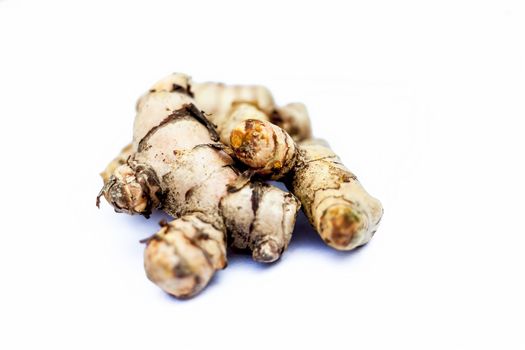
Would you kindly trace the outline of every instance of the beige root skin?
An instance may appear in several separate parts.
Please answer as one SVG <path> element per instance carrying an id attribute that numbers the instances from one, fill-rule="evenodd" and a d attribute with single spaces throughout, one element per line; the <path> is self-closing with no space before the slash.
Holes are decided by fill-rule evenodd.
<path id="1" fill-rule="evenodd" d="M 226 267 L 226 244 L 223 232 L 204 222 L 194 215 L 188 215 L 166 224 L 153 236 L 148 240 L 144 255 L 144 264 L 147 277 L 166 292 L 180 298 L 188 298 L 200 292 L 209 282 L 216 271 Z"/>
<path id="2" fill-rule="evenodd" d="M 230 144 L 237 158 L 247 165 L 256 173 L 264 176 L 268 176 L 274 180 L 280 179 L 285 175 L 294 167 L 297 153 L 295 143 L 290 136 L 284 130 L 269 122 L 265 122 L 260 120 L 249 119 L 242 122 L 233 129 L 230 136 Z"/>
<path id="3" fill-rule="evenodd" d="M 160 230 L 171 238 L 160 243 L 155 239 L 151 240 L 146 250 L 146 269 L 150 279 L 175 296 L 192 296 L 206 285 L 216 269 L 207 267 L 203 258 L 198 258 L 199 254 L 206 256 L 189 243 L 197 225 L 204 224 L 224 235 L 230 231 L 234 247 L 252 249 L 254 259 L 263 262 L 275 261 L 287 246 L 300 205 L 297 199 L 274 187 L 265 187 L 263 191 L 257 191 L 257 186 L 246 185 L 239 193 L 228 192 L 229 185 L 235 182 L 240 176 L 233 166 L 233 159 L 216 144 L 219 138 L 214 129 L 194 104 L 193 100 L 186 90 L 177 88 L 174 92 L 153 90 L 142 97 L 134 124 L 133 153 L 127 163 L 117 168 L 104 188 L 103 195 L 117 210 L 132 213 L 143 213 L 155 207 L 160 207 L 170 215 L 178 219 L 169 227 L 175 227 L 177 232 L 171 235 L 172 229 Z M 191 278 L 183 274 L 167 274 L 168 261 L 187 261 L 187 266 L 194 257 L 196 266 L 191 265 Z M 248 218 L 241 216 L 237 208 L 252 208 L 257 207 Z M 191 216 L 191 227 L 178 221 Z M 153 191 L 158 184 L 160 191 Z M 122 201 L 123 193 L 128 200 Z M 206 251 L 199 242 L 201 251 Z M 160 258 L 154 258 L 155 254 L 160 254 Z M 179 86 L 190 86 L 183 83 Z"/>
<path id="4" fill-rule="evenodd" d="M 368 194 L 350 171 L 343 166 L 340 160 L 323 140 L 310 140 L 300 143 L 298 147 L 283 130 L 268 122 L 247 120 L 240 124 L 231 134 L 232 147 L 237 158 L 253 168 L 264 169 L 261 173 L 272 176 L 275 180 L 290 173 L 289 188 L 300 200 L 304 210 L 311 223 L 326 243 L 337 250 L 351 250 L 368 242 L 376 231 L 383 212 L 380 202 Z M 278 162 L 280 167 L 271 166 Z"/>
<path id="5" fill-rule="evenodd" d="M 301 158 L 294 170 L 291 185 L 292 192 L 300 199 L 307 217 L 311 223 L 326 243 L 337 250 L 351 250 L 357 247 L 368 243 L 376 231 L 383 213 L 382 205 L 378 200 L 368 194 L 354 175 L 341 162 L 338 156 L 321 140 L 311 140 L 299 144 Z"/>
<path id="6" fill-rule="evenodd" d="M 279 258 L 290 242 L 297 209 L 300 205 L 297 199 L 292 195 L 279 190 L 272 186 L 262 183 L 254 182 L 238 191 L 233 193 L 225 198 L 222 203 L 222 211 L 226 219 L 226 224 L 232 234 L 233 246 L 240 249 L 250 249 L 254 260 L 262 262 L 274 262 Z M 234 203 L 250 203 L 250 205 L 239 206 Z M 261 203 L 266 204 L 261 207 Z"/>

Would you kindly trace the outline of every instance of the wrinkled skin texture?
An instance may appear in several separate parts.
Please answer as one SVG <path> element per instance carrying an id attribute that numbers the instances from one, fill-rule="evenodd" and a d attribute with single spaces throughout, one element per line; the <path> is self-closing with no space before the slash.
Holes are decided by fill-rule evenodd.
<path id="1" fill-rule="evenodd" d="M 222 211 L 226 220 L 226 224 L 230 229 L 234 247 L 241 249 L 251 249 L 254 260 L 262 262 L 272 262 L 278 259 L 284 250 L 288 247 L 293 229 L 298 202 L 296 198 L 291 194 L 273 190 L 271 186 L 258 182 L 253 182 L 238 191 L 234 192 L 222 201 Z M 245 203 L 251 201 L 251 206 L 241 206 L 234 203 Z"/>
<path id="2" fill-rule="evenodd" d="M 302 103 L 293 103 L 280 107 L 276 106 L 269 90 L 260 86 L 230 86 L 219 83 L 193 83 L 187 75 L 175 73 L 160 80 L 138 100 L 132 144 L 123 149 L 101 174 L 105 184 L 100 194 L 119 212 L 148 216 L 154 209 L 162 209 L 174 218 L 146 241 L 145 267 L 148 278 L 168 293 L 180 298 L 193 297 L 207 285 L 217 270 L 227 266 L 226 251 L 227 242 L 235 248 L 250 250 L 254 260 L 266 263 L 276 261 L 288 246 L 300 203 L 294 194 L 299 198 L 310 222 L 327 244 L 338 250 L 351 250 L 368 242 L 376 231 L 383 212 L 380 202 L 366 192 L 353 174 L 341 164 L 340 160 L 324 141 L 312 139 L 311 125 L 306 108 Z M 283 180 L 293 194 L 284 192 L 274 187 L 250 179 L 255 175 L 260 179 Z M 248 166 L 241 175 L 232 156 Z"/>
<path id="3" fill-rule="evenodd" d="M 254 185 L 247 183 L 237 192 L 228 191 L 229 186 L 240 177 L 232 159 L 218 142 L 219 138 L 214 128 L 196 107 L 186 87 L 187 76 L 177 75 L 177 85 L 160 81 L 138 101 L 131 152 L 125 163 L 116 168 L 105 184 L 102 194 L 119 212 L 148 215 L 154 208 L 161 208 L 176 219 L 156 235 L 165 239 L 152 239 L 147 242 L 145 267 L 148 277 L 167 292 L 178 297 L 187 297 L 195 295 L 207 284 L 215 271 L 225 266 L 226 256 L 215 252 L 225 250 L 227 232 L 231 233 L 233 246 L 243 249 L 250 249 L 255 260 L 262 262 L 272 262 L 278 259 L 288 245 L 300 204 L 295 197 L 273 186 Z M 237 208 L 252 208 L 249 217 L 241 216 Z M 203 244 L 202 237 L 213 237 L 214 245 Z M 222 256 L 208 263 L 204 257 L 219 256 Z M 196 236 L 204 227 L 208 233 L 204 236 Z M 171 264 L 175 272 L 167 273 Z M 115 163 L 121 163 L 122 156 Z M 171 91 L 164 91 L 167 86 Z"/>
<path id="4" fill-rule="evenodd" d="M 230 137 L 230 144 L 235 154 L 235 157 L 247 165 L 257 174 L 278 180 L 291 171 L 296 162 L 297 154 L 295 143 L 288 133 L 279 127 L 269 122 L 265 122 L 260 120 L 248 119 L 237 125 L 232 131 Z"/>
<path id="5" fill-rule="evenodd" d="M 298 145 L 301 154 L 293 173 L 289 186 L 291 190 L 301 201 L 304 211 L 310 222 L 326 243 L 337 250 L 351 250 L 357 247 L 368 243 L 376 231 L 383 213 L 382 205 L 378 200 L 368 194 L 357 179 L 341 162 L 338 156 L 321 140 L 309 140 Z"/>
<path id="6" fill-rule="evenodd" d="M 162 229 L 148 240 L 144 255 L 144 264 L 147 277 L 165 291 L 180 298 L 190 297 L 201 291 L 209 282 L 216 270 L 223 269 L 226 265 L 226 248 L 223 232 L 193 215 L 188 215 L 163 225 Z"/>
<path id="7" fill-rule="evenodd" d="M 231 132 L 231 144 L 237 158 L 254 169 L 259 173 L 275 179 L 287 177 L 286 182 L 292 193 L 298 197 L 310 222 L 326 243 L 333 248 L 340 250 L 351 250 L 368 242 L 376 231 L 383 213 L 381 203 L 366 192 L 353 173 L 344 167 L 337 155 L 330 149 L 327 143 L 321 140 L 306 140 L 297 145 L 285 131 L 269 122 L 263 121 L 245 120 Z"/>

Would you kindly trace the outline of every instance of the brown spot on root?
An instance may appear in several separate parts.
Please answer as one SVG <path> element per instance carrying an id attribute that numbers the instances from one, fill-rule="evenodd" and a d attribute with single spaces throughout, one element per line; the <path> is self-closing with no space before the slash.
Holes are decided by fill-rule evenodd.
<path id="1" fill-rule="evenodd" d="M 190 200 L 191 196 L 192 196 L 194 191 L 197 186 L 194 186 L 192 187 L 186 191 L 185 196 L 185 200 L 188 201 Z"/>
<path id="2" fill-rule="evenodd" d="M 194 96 L 193 92 L 191 91 L 191 87 L 189 84 L 187 88 L 185 88 L 182 86 L 174 83 L 173 82 L 172 87 L 170 92 L 176 92 L 188 95 L 188 96 L 193 98 Z"/>
<path id="3" fill-rule="evenodd" d="M 271 131 L 273 139 L 273 149 L 276 149 L 277 145 L 277 137 L 273 130 L 269 130 L 264 123 L 259 120 L 249 119 L 239 124 L 232 132 L 230 136 L 230 143 L 235 153 L 236 158 L 252 168 L 264 168 L 271 159 L 261 159 L 261 157 L 258 153 L 262 150 L 271 145 L 268 145 Z"/>
<path id="4" fill-rule="evenodd" d="M 192 272 L 188 266 L 184 263 L 177 263 L 173 268 L 173 274 L 175 278 L 183 278 L 188 277 L 192 275 Z"/>
<path id="5" fill-rule="evenodd" d="M 208 233 L 203 232 L 199 232 L 198 237 L 197 235 L 197 239 L 202 240 L 210 240 L 211 238 Z"/>
<path id="6" fill-rule="evenodd" d="M 255 120 L 251 119 L 247 119 L 245 125 L 246 123 L 246 130 L 250 130 L 254 129 L 254 126 Z"/>
<path id="7" fill-rule="evenodd" d="M 159 207 L 163 201 L 164 197 L 158 176 L 152 168 L 146 165 L 142 164 L 134 165 L 132 164 L 132 168 L 135 172 L 137 181 L 140 185 L 143 191 L 144 195 L 147 200 L 146 208 L 142 214 L 148 219 L 151 214 L 153 209 Z"/>
<path id="8" fill-rule="evenodd" d="M 202 278 L 198 275 L 194 275 L 195 288 L 197 288 L 202 282 Z M 193 289 L 192 291 L 192 295 L 194 293 Z"/>
<path id="9" fill-rule="evenodd" d="M 284 120 L 277 110 L 274 110 L 270 115 L 270 122 L 271 122 L 276 125 L 279 126 L 283 125 Z"/>
<path id="10" fill-rule="evenodd" d="M 339 184 L 345 183 L 346 182 L 357 181 L 357 177 L 355 175 L 348 171 L 337 167 L 330 167 L 329 172 L 331 177 Z"/>
<path id="11" fill-rule="evenodd" d="M 254 216 L 256 216 L 259 205 L 261 198 L 262 192 L 260 189 L 262 184 L 258 182 L 254 182 L 256 183 L 251 184 L 252 189 L 251 202 L 252 209 Z"/>
<path id="12" fill-rule="evenodd" d="M 253 231 L 254 225 L 257 219 L 257 212 L 258 210 L 263 196 L 269 186 L 268 184 L 259 182 L 254 182 L 249 185 L 252 189 L 251 202 L 252 210 L 254 217 L 250 225 L 249 232 L 251 233 Z"/>
<path id="13" fill-rule="evenodd" d="M 194 94 L 192 90 L 191 84 L 189 83 L 187 83 L 187 90 L 186 88 L 187 93 L 190 97 L 194 98 Z"/>

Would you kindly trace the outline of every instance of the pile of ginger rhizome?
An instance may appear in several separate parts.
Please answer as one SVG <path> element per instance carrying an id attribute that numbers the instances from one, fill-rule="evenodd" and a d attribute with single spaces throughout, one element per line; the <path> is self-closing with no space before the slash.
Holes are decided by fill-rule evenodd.
<path id="1" fill-rule="evenodd" d="M 102 196 L 119 212 L 149 217 L 153 210 L 162 210 L 175 219 L 169 223 L 162 222 L 160 230 L 145 241 L 144 267 L 148 278 L 169 294 L 182 298 L 192 297 L 206 286 L 216 271 L 227 266 L 227 247 L 249 251 L 256 262 L 269 263 L 277 261 L 289 244 L 298 211 L 301 207 L 312 225 L 327 245 L 339 250 L 351 250 L 368 242 L 376 231 L 383 212 L 381 203 L 366 192 L 353 173 L 347 169 L 324 141 L 312 138 L 311 125 L 305 106 L 299 102 L 277 107 L 269 90 L 261 86 L 230 86 L 219 83 L 195 83 L 187 75 L 175 73 L 158 82 L 137 101 L 132 142 L 107 167 L 102 174 L 104 185 L 97 200 Z M 290 193 L 266 183 L 267 180 L 283 181 Z"/>

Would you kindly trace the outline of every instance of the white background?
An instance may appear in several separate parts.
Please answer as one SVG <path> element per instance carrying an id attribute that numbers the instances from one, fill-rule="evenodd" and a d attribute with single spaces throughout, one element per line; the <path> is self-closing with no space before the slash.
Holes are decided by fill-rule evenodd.
<path id="1" fill-rule="evenodd" d="M 0 0 L 1 233 L 0 248 L 0 349 L 285 349 L 525 349 L 524 225 L 525 9 L 523 1 L 320 1 L 316 2 L 150 1 L 46 1 Z M 160 214 L 149 220 L 114 213 L 105 202 L 99 211 L 94 204 L 101 182 L 98 174 L 130 139 L 135 99 L 159 78 L 174 71 L 190 73 L 195 80 L 264 84 L 271 88 L 279 104 L 300 100 L 308 105 L 317 137 L 325 137 L 371 193 L 381 199 L 386 211 L 379 231 L 369 246 L 352 253 L 340 253 L 326 247 L 301 217 L 290 248 L 278 264 L 261 267 L 245 256 L 231 256 L 229 268 L 219 273 L 204 293 L 189 301 L 178 301 L 164 294 L 144 277 L 141 239 L 157 231 Z"/>

